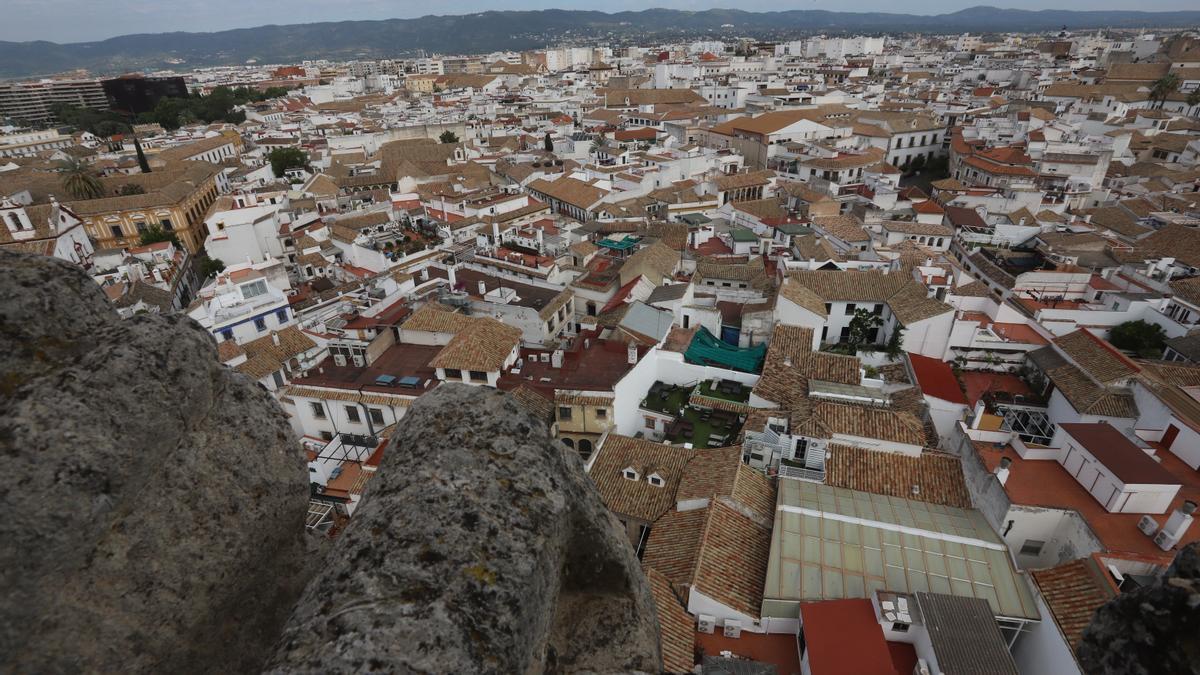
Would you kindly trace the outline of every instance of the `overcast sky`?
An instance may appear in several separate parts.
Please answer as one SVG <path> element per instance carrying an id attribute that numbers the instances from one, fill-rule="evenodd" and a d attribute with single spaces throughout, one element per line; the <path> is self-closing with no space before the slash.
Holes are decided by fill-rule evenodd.
<path id="1" fill-rule="evenodd" d="M 409 18 L 430 14 L 460 14 L 493 9 L 599 9 L 606 11 L 638 10 L 653 6 L 686 9 L 729 7 L 753 11 L 776 9 L 813 9 L 905 12 L 934 14 L 984 4 L 1009 8 L 1034 9 L 1133 9 L 1149 11 L 1197 9 L 1195 0 L 992 0 L 926 0 L 920 3 L 898 3 L 893 0 L 778 0 L 543 0 L 459 0 L 453 3 L 401 0 L 0 0 L 0 40 L 19 41 L 42 40 L 73 42 L 97 40 L 130 33 L 184 31 L 211 31 L 271 24 L 305 23 L 322 21 Z"/>

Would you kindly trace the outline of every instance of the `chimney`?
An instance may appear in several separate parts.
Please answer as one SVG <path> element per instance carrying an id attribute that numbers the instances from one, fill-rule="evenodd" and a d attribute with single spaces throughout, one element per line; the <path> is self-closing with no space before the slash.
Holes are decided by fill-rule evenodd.
<path id="1" fill-rule="evenodd" d="M 1002 486 L 1005 485 L 1009 475 L 1009 467 L 1011 464 L 1011 459 L 1007 457 L 1001 458 L 999 466 L 995 469 L 994 473 Z"/>
<path id="2" fill-rule="evenodd" d="M 422 281 L 428 281 L 429 277 L 429 273 L 428 268 L 422 268 L 420 273 L 420 277 Z"/>
<path id="3" fill-rule="evenodd" d="M 481 296 L 486 295 L 487 291 L 485 282 L 481 280 L 478 283 L 478 291 Z"/>
<path id="4" fill-rule="evenodd" d="M 551 362 L 552 368 L 558 369 L 562 367 L 563 357 L 563 350 L 557 349 L 552 352 L 551 357 Z"/>
<path id="5" fill-rule="evenodd" d="M 638 360 L 638 354 L 637 345 L 634 343 L 630 343 L 627 348 L 627 360 L 630 365 L 635 365 Z"/>
<path id="6" fill-rule="evenodd" d="M 278 332 L 273 331 L 271 334 L 273 344 L 279 347 L 280 343 Z"/>

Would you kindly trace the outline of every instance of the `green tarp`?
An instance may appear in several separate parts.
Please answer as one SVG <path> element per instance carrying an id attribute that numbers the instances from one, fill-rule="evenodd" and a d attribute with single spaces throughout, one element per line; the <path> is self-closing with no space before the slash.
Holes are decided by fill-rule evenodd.
<path id="1" fill-rule="evenodd" d="M 767 350 L 766 343 L 747 348 L 740 348 L 721 341 L 705 328 L 701 327 L 697 332 L 685 353 L 685 359 L 691 363 L 728 368 L 745 372 L 759 372 Z"/>

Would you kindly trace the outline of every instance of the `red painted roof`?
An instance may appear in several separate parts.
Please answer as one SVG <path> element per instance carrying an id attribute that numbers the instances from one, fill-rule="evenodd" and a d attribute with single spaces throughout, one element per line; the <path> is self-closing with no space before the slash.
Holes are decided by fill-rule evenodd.
<path id="1" fill-rule="evenodd" d="M 800 610 L 811 675 L 860 675 L 868 673 L 879 675 L 898 675 L 888 646 L 870 600 L 864 599 L 849 599 L 800 604 Z"/>
<path id="2" fill-rule="evenodd" d="M 908 355 L 919 386 L 924 394 L 949 402 L 967 405 L 968 402 L 950 366 L 945 362 L 910 352 Z"/>
<path id="3" fill-rule="evenodd" d="M 1063 423 L 1058 426 L 1073 438 L 1119 479 L 1127 484 L 1180 484 L 1179 480 L 1114 427 L 1106 422 L 1098 423 Z"/>

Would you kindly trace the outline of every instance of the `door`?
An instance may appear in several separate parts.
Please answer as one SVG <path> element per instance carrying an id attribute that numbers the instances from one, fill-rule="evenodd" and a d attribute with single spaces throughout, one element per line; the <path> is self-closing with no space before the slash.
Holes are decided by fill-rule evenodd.
<path id="1" fill-rule="evenodd" d="M 1173 425 L 1169 425 L 1161 440 L 1161 442 L 1166 449 L 1170 449 L 1179 432 L 1178 428 L 1172 424 Z"/>

